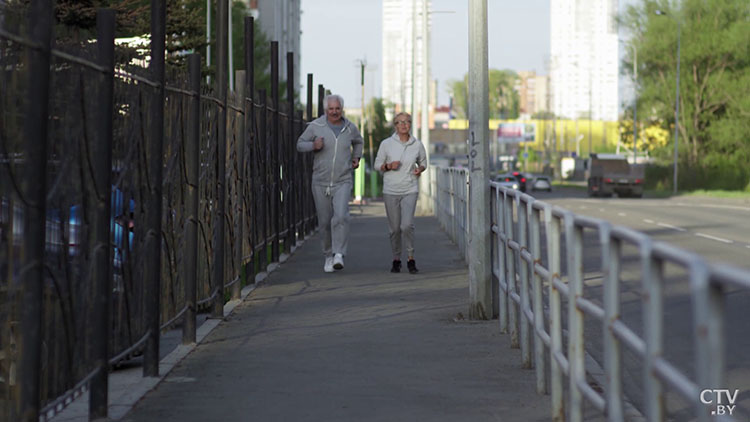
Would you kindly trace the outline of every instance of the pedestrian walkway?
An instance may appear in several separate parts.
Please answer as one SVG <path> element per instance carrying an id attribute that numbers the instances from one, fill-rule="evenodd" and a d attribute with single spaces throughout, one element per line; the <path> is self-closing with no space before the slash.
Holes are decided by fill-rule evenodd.
<path id="1" fill-rule="evenodd" d="M 520 350 L 509 348 L 510 337 L 498 332 L 497 321 L 474 322 L 464 319 L 468 308 L 468 271 L 458 251 L 432 217 L 417 217 L 416 254 L 419 274 L 389 273 L 391 257 L 382 202 L 352 208 L 351 236 L 344 270 L 324 274 L 319 233 L 307 240 L 258 287 L 121 420 L 130 421 L 467 421 L 549 421 L 550 399 L 535 393 L 534 371 L 521 369 Z"/>

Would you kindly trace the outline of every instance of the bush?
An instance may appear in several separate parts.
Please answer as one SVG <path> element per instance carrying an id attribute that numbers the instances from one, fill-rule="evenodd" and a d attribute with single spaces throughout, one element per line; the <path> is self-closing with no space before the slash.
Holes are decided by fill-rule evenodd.
<path id="1" fill-rule="evenodd" d="M 678 187 L 680 191 L 702 190 L 719 190 L 750 191 L 750 169 L 735 159 L 729 157 L 714 161 L 710 165 L 690 166 L 685 163 L 680 163 L 678 170 Z M 645 178 L 645 189 L 666 190 L 672 188 L 673 174 L 673 166 L 669 164 L 650 164 L 646 167 Z"/>

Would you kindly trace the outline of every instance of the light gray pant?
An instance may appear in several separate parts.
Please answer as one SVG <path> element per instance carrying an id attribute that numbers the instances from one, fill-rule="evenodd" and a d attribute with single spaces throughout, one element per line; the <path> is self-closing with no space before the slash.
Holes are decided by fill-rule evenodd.
<path id="1" fill-rule="evenodd" d="M 391 246 L 394 257 L 401 255 L 402 249 L 402 234 L 408 256 L 414 256 L 414 217 L 418 193 L 404 195 L 396 195 L 384 194 L 383 196 L 389 225 Z"/>
<path id="2" fill-rule="evenodd" d="M 349 203 L 351 196 L 352 183 L 344 183 L 330 187 L 323 185 L 312 185 L 312 191 L 319 224 L 323 231 L 322 247 L 324 255 L 327 257 L 337 253 L 346 255 L 348 242 L 349 222 Z"/>

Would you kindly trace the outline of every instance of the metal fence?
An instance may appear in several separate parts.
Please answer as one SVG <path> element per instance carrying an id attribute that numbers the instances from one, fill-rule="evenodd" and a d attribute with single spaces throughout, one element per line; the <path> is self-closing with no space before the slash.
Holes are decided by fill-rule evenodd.
<path id="1" fill-rule="evenodd" d="M 240 297 L 240 290 L 316 227 L 314 208 L 308 191 L 313 157 L 296 152 L 295 143 L 304 126 L 302 112 L 294 109 L 293 59 L 288 59 L 286 102 L 282 102 L 279 86 L 278 43 L 272 42 L 271 96 L 254 87 L 253 72 L 243 74 L 238 92 L 228 92 L 220 76 L 214 86 L 201 85 L 200 56 L 193 55 L 188 58 L 188 71 L 164 69 L 164 5 L 155 1 L 153 22 L 151 67 L 114 62 L 114 11 L 101 10 L 97 16 L 98 39 L 78 41 L 59 32 L 52 40 L 50 3 L 35 0 L 28 15 L 0 6 L 0 155 L 0 419 L 32 421 L 52 417 L 83 392 L 90 391 L 90 417 L 107 416 L 107 372 L 123 364 L 142 363 L 145 375 L 157 375 L 160 334 L 181 325 L 184 343 L 195 342 L 196 313 L 208 312 L 221 317 L 226 300 Z M 246 67 L 253 69 L 253 18 L 245 19 Z M 312 118 L 312 90 L 308 90 L 307 119 Z"/>
<path id="2" fill-rule="evenodd" d="M 538 394 L 551 394 L 553 420 L 582 421 L 600 415 L 611 421 L 625 421 L 632 410 L 651 421 L 678 420 L 734 420 L 718 409 L 701 401 L 702 389 L 727 388 L 729 364 L 725 355 L 730 340 L 726 334 L 727 296 L 750 291 L 750 272 L 707 263 L 698 255 L 654 240 L 642 233 L 594 218 L 584 217 L 491 182 L 492 270 L 499 300 L 496 306 L 500 331 L 510 335 L 512 347 L 520 347 L 523 367 L 535 370 Z M 437 168 L 435 207 L 442 226 L 465 253 L 469 234 L 466 228 L 468 178 L 465 170 Z M 667 297 L 666 291 L 680 289 L 681 312 L 673 311 L 674 300 Z M 681 333 L 672 325 L 678 319 L 689 319 L 689 332 Z M 597 360 L 601 367 L 602 377 L 592 377 Z"/>

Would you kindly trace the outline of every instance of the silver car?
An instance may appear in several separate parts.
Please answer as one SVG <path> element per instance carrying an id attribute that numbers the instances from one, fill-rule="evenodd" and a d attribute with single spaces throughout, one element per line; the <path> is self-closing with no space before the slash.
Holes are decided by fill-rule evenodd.
<path id="1" fill-rule="evenodd" d="M 536 176 L 533 180 L 531 187 L 532 191 L 542 190 L 543 191 L 551 192 L 552 188 L 550 179 L 546 176 Z"/>

